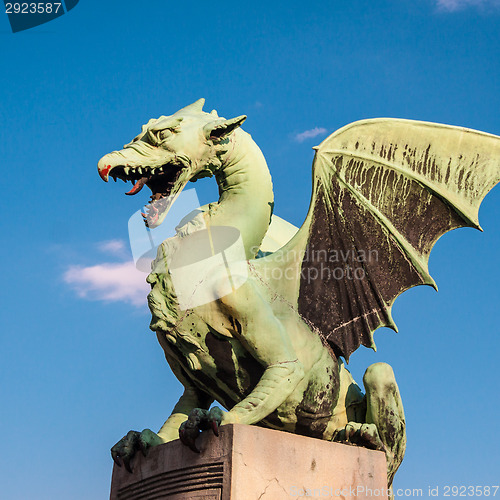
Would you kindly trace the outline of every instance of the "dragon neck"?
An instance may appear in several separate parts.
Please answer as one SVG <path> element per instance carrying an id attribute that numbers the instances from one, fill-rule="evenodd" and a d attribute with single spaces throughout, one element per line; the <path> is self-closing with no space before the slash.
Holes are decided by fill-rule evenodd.
<path id="1" fill-rule="evenodd" d="M 215 175 L 219 190 L 219 201 L 208 214 L 210 225 L 219 226 L 225 225 L 237 228 L 241 234 L 247 258 L 254 258 L 260 246 L 269 226 L 273 207 L 273 198 L 272 181 L 267 164 L 262 153 L 249 134 L 241 130 L 236 130 L 230 137 L 227 151 L 221 158 L 221 167 L 216 170 Z"/>

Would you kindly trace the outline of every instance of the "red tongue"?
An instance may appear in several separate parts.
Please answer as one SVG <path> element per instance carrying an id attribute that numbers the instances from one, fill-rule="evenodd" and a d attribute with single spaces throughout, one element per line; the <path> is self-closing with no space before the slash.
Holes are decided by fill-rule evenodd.
<path id="1" fill-rule="evenodd" d="M 125 193 L 127 195 L 134 195 L 138 193 L 149 179 L 149 177 L 143 177 L 137 181 L 133 186 L 129 192 Z"/>

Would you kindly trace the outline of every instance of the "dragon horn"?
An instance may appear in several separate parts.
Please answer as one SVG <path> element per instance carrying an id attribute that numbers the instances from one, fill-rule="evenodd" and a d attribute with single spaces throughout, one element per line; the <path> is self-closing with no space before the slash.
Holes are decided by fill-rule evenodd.
<path id="1" fill-rule="evenodd" d="M 199 99 L 193 103 L 181 109 L 174 114 L 201 112 L 203 111 L 203 105 L 205 104 L 205 100 L 206 99 L 203 98 Z"/>
<path id="2" fill-rule="evenodd" d="M 220 122 L 221 121 L 217 121 L 206 124 L 204 128 L 205 137 L 208 139 L 221 139 L 225 137 L 231 133 L 237 128 L 246 120 L 247 116 L 242 114 L 241 116 Z"/>

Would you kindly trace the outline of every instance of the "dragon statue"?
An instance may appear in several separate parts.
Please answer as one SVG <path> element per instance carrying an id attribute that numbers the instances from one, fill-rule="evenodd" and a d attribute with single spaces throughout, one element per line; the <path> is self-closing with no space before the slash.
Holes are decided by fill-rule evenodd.
<path id="1" fill-rule="evenodd" d="M 202 430 L 230 423 L 253 424 L 322 439 L 344 442 L 381 450 L 386 454 L 389 486 L 404 456 L 406 443 L 404 411 L 392 368 L 383 362 L 369 366 L 363 377 L 364 394 L 343 364 L 360 345 L 375 348 L 373 333 L 382 325 L 397 330 L 390 313 L 394 301 L 403 291 L 420 284 L 436 286 L 428 271 L 429 254 L 436 240 L 449 230 L 465 226 L 479 228 L 478 212 L 481 201 L 500 179 L 500 137 L 464 128 L 398 119 L 370 119 L 347 125 L 331 135 L 315 148 L 312 199 L 306 219 L 299 231 L 272 214 L 274 203 L 271 177 L 263 155 L 249 134 L 239 128 L 247 116 L 227 119 L 203 111 L 203 98 L 171 115 L 150 120 L 132 142 L 100 159 L 98 169 L 101 179 L 117 178 L 134 183 L 127 195 L 137 194 L 146 184 L 153 192 L 144 217 L 148 228 L 158 227 L 187 182 L 214 175 L 219 188 L 219 201 L 202 207 L 178 224 L 176 235 L 161 244 L 147 280 L 152 289 L 147 299 L 152 313 L 151 329 L 155 331 L 171 369 L 184 386 L 184 393 L 157 434 L 150 430 L 131 431 L 111 449 L 114 461 L 130 470 L 135 453 L 178 438 L 196 452 L 195 439 Z M 173 254 L 183 256 L 183 243 L 202 231 L 216 232 L 217 228 L 234 228 L 241 237 L 244 267 L 238 267 L 243 278 L 228 292 L 221 289 L 220 279 L 210 280 L 214 300 L 180 306 L 169 268 Z M 214 399 L 229 411 L 210 409 Z M 274 249 L 265 241 L 275 241 Z"/>

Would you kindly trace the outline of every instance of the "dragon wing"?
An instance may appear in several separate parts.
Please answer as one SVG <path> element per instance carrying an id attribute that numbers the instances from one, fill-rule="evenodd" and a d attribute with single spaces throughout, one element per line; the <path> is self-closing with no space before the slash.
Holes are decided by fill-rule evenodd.
<path id="1" fill-rule="evenodd" d="M 270 299 L 279 307 L 293 308 L 307 324 L 327 341 L 336 354 L 347 358 L 361 345 L 374 348 L 373 333 L 383 325 L 397 330 L 390 313 L 394 301 L 402 292 L 416 285 L 426 284 L 436 287 L 428 269 L 428 259 L 434 243 L 446 232 L 459 227 L 474 227 L 479 229 L 478 212 L 482 199 L 500 181 L 500 137 L 468 129 L 430 123 L 395 119 L 373 119 L 353 123 L 336 131 L 317 147 L 313 165 L 313 189 L 310 207 L 305 222 L 297 233 L 284 247 L 270 255 L 250 262 L 254 275 L 267 285 Z"/>

